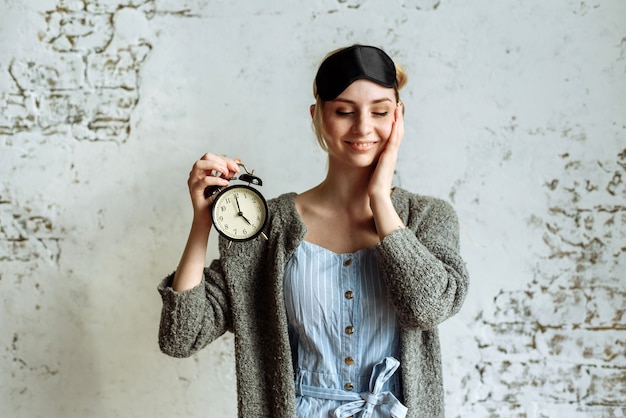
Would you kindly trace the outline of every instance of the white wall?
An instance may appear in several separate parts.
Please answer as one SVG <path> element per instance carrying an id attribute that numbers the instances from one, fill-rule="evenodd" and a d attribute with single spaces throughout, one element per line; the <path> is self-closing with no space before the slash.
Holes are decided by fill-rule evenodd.
<path id="1" fill-rule="evenodd" d="M 155 285 L 177 265 L 191 215 L 185 182 L 192 162 L 208 150 L 241 158 L 264 179 L 266 196 L 307 189 L 321 180 L 325 169 L 325 155 L 317 149 L 310 128 L 311 82 L 320 59 L 328 50 L 358 42 L 382 46 L 407 70 L 411 79 L 402 94 L 406 107 L 406 135 L 397 171 L 398 185 L 414 191 L 446 198 L 454 203 L 462 222 L 463 251 L 472 276 L 471 290 L 461 313 L 441 326 L 449 417 L 519 416 L 619 417 L 626 415 L 626 80 L 626 1 L 355 0 L 315 1 L 36 0 L 25 2 L 0 0 L 0 417 L 224 417 L 236 414 L 232 338 L 228 335 L 191 359 L 171 359 L 159 352 L 156 337 L 161 303 Z"/>

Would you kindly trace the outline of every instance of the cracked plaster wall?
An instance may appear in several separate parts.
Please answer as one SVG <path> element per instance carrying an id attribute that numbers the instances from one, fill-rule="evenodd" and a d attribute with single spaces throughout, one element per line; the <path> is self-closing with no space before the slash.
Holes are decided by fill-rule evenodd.
<path id="1" fill-rule="evenodd" d="M 170 359 L 159 353 L 155 340 L 160 306 L 155 284 L 176 265 L 186 235 L 190 213 L 185 183 L 191 162 L 207 150 L 240 157 L 264 179 L 266 196 L 309 188 L 324 175 L 324 155 L 316 149 L 309 124 L 310 85 L 319 58 L 335 47 L 361 41 L 385 47 L 407 70 L 411 79 L 402 97 L 406 105 L 406 134 L 397 172 L 399 186 L 452 200 L 462 223 L 462 247 L 472 275 L 471 291 L 461 313 L 441 326 L 449 417 L 620 417 L 626 415 L 626 106 L 626 3 L 620 0 L 531 2 L 396 0 L 389 2 L 361 0 L 280 2 L 276 1 L 42 0 L 19 2 L 0 2 L 0 417 L 235 416 L 235 386 L 231 336 L 226 337 L 189 360 Z"/>

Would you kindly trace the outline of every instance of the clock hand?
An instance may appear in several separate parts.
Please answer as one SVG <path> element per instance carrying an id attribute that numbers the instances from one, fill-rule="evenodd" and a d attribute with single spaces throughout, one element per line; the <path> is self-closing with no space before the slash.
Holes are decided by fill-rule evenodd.
<path id="1" fill-rule="evenodd" d="M 250 225 L 252 225 L 250 221 L 244 216 L 242 211 L 241 211 L 237 196 L 235 196 L 235 200 L 237 205 L 238 212 L 238 216 L 241 216 L 244 220 L 246 222 Z"/>

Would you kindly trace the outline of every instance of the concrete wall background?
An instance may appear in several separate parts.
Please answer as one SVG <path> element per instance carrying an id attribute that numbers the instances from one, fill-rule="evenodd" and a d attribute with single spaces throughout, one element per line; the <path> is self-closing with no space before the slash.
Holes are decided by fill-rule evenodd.
<path id="1" fill-rule="evenodd" d="M 160 304 L 155 284 L 175 267 L 186 238 L 190 214 L 185 179 L 193 161 L 208 150 L 241 158 L 264 179 L 266 196 L 307 189 L 323 178 L 325 155 L 317 149 L 310 128 L 311 84 L 318 61 L 330 49 L 358 42 L 383 46 L 409 72 L 409 83 L 402 94 L 406 107 L 406 132 L 396 183 L 411 190 L 448 199 L 456 206 L 463 226 L 463 251 L 472 275 L 471 291 L 462 312 L 442 326 L 448 417 L 621 417 L 626 415 L 626 23 L 626 1 L 541 1 L 375 0 L 303 1 L 40 0 L 0 4 L 0 417 L 95 417 L 236 416 L 232 337 L 226 336 L 189 360 L 170 359 L 159 352 L 156 341 Z"/>

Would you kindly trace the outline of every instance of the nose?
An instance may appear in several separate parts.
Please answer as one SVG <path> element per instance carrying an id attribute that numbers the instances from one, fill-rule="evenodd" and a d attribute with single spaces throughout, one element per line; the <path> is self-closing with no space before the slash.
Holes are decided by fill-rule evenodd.
<path id="1" fill-rule="evenodd" d="M 359 113 L 355 119 L 352 128 L 353 133 L 361 135 L 365 135 L 371 132 L 373 127 L 373 122 L 371 117 L 366 113 Z"/>

